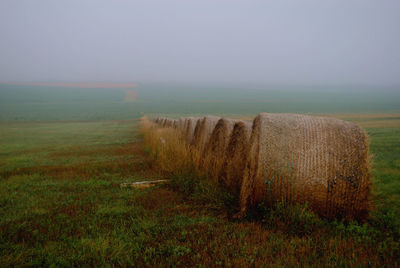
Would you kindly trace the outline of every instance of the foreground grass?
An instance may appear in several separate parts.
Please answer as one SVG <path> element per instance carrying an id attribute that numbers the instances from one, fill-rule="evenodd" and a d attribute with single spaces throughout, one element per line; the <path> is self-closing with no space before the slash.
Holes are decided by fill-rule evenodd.
<path id="1" fill-rule="evenodd" d="M 327 222 L 310 213 L 303 207 L 286 208 L 278 205 L 275 209 L 259 207 L 259 213 L 239 221 L 231 219 L 233 199 L 213 184 L 184 174 L 175 175 L 169 185 L 145 189 L 120 188 L 119 183 L 123 182 L 156 179 L 160 176 L 147 161 L 140 140 L 136 135 L 137 121 L 117 121 L 74 123 L 4 124 L 1 129 L 0 208 L 0 266 L 169 266 L 248 266 L 252 265 L 363 266 L 400 266 L 398 218 L 400 193 L 397 187 L 399 180 L 399 128 L 368 128 L 372 141 L 371 148 L 376 158 L 373 172 L 378 210 L 368 223 L 362 224 L 355 223 Z"/>

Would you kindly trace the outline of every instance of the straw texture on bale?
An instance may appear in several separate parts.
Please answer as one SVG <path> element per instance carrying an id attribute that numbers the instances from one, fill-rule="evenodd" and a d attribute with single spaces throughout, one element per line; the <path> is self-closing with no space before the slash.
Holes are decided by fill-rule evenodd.
<path id="1" fill-rule="evenodd" d="M 176 129 L 178 128 L 178 120 L 174 119 L 172 121 L 172 127 Z"/>
<path id="2" fill-rule="evenodd" d="M 211 116 L 207 116 L 197 122 L 193 135 L 192 143 L 193 147 L 201 153 L 203 152 L 204 148 L 210 137 L 215 126 L 220 118 L 221 117 Z"/>
<path id="3" fill-rule="evenodd" d="M 204 118 L 200 118 L 202 119 L 197 120 L 194 128 L 193 133 L 191 136 L 191 140 L 190 145 L 192 145 L 192 147 L 195 143 L 194 139 L 200 135 L 199 133 L 200 133 L 201 124 Z"/>
<path id="4" fill-rule="evenodd" d="M 202 165 L 208 176 L 212 178 L 217 182 L 226 156 L 226 151 L 229 141 L 230 136 L 235 122 L 236 121 L 228 119 L 222 118 L 219 119 L 212 132 L 204 148 L 203 152 L 202 161 L 203 159 Z"/>
<path id="5" fill-rule="evenodd" d="M 185 119 L 184 117 L 180 117 L 177 121 L 177 128 L 181 133 L 182 135 L 184 132 Z"/>
<path id="6" fill-rule="evenodd" d="M 168 127 L 172 127 L 173 121 L 170 119 L 166 118 L 164 121 L 163 127 L 167 128 Z"/>
<path id="7" fill-rule="evenodd" d="M 160 118 L 159 121 L 159 123 L 158 123 L 160 127 L 163 127 L 165 123 L 166 118 Z"/>
<path id="8" fill-rule="evenodd" d="M 223 165 L 221 169 L 220 178 L 220 182 L 227 187 L 228 191 L 237 196 L 239 195 L 242 183 L 244 171 L 247 159 L 249 146 L 249 141 L 251 133 L 252 126 L 252 122 L 246 121 L 237 121 L 234 125 L 229 140 L 227 147 L 225 151 L 225 156 Z"/>
<path id="9" fill-rule="evenodd" d="M 167 120 L 167 118 L 163 118 L 161 122 L 161 127 L 165 127 L 167 123 L 168 118 Z"/>
<path id="10" fill-rule="evenodd" d="M 184 128 L 183 133 L 184 138 L 188 144 L 191 144 L 193 139 L 193 135 L 197 124 L 200 120 L 200 118 L 196 117 L 187 117 L 189 118 L 185 118 L 184 124 Z"/>
<path id="11" fill-rule="evenodd" d="M 355 124 L 336 119 L 293 114 L 273 114 L 261 113 L 255 118 L 249 145 L 249 153 L 244 174 L 240 197 L 240 204 L 242 213 L 248 209 L 262 202 L 269 204 L 279 201 L 284 202 L 308 203 L 309 207 L 319 214 L 330 218 L 361 219 L 367 216 L 370 208 L 369 198 L 370 190 L 368 151 L 367 137 L 363 130 Z"/>

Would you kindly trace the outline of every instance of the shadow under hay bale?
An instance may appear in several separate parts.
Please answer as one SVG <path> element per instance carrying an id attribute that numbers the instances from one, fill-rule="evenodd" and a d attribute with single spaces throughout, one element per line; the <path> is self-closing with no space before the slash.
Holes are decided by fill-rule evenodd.
<path id="1" fill-rule="evenodd" d="M 246 121 L 237 121 L 234 125 L 229 140 L 226 150 L 224 151 L 225 155 L 223 165 L 220 172 L 220 181 L 228 190 L 231 193 L 235 196 L 239 196 L 240 190 L 242 183 L 244 170 L 246 164 L 249 146 L 249 142 L 252 128 L 252 122 Z"/>
<path id="2" fill-rule="evenodd" d="M 201 166 L 206 172 L 207 176 L 217 181 L 219 177 L 226 155 L 226 151 L 229 141 L 230 136 L 234 125 L 235 121 L 229 119 L 221 118 L 217 123 L 212 132 L 209 139 L 206 144 L 202 153 L 202 161 Z"/>
<path id="3" fill-rule="evenodd" d="M 293 203 L 307 203 L 312 210 L 319 214 L 328 218 L 361 219 L 366 217 L 370 209 L 370 179 L 367 136 L 363 130 L 355 124 L 336 119 L 293 114 L 273 114 L 261 113 L 255 118 L 249 146 L 249 154 L 246 166 L 241 189 L 240 204 L 242 213 L 248 209 L 262 202 L 271 205 L 276 202 Z"/>

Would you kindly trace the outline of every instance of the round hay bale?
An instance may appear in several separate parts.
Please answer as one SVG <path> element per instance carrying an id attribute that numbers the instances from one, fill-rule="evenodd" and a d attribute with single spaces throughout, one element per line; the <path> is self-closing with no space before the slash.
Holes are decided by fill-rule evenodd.
<path id="1" fill-rule="evenodd" d="M 184 137 L 187 143 L 191 145 L 192 141 L 195 129 L 197 124 L 200 120 L 200 118 L 196 117 L 187 117 L 189 118 L 185 118 L 184 127 Z"/>
<path id="2" fill-rule="evenodd" d="M 205 118 L 200 118 L 202 119 L 197 120 L 195 125 L 191 139 L 191 146 L 194 146 L 195 143 L 194 138 L 195 140 L 195 136 L 197 140 L 199 135 L 200 137 L 200 131 L 202 120 Z"/>
<path id="3" fill-rule="evenodd" d="M 228 119 L 222 118 L 217 122 L 211 134 L 209 139 L 204 148 L 202 156 L 202 165 L 205 171 L 207 171 L 207 175 L 217 181 L 221 172 L 222 167 L 226 156 L 226 151 L 229 141 L 230 136 L 235 122 L 236 121 Z"/>
<path id="4" fill-rule="evenodd" d="M 172 127 L 176 129 L 178 128 L 178 120 L 177 119 L 173 119 L 171 120 L 172 124 Z"/>
<path id="5" fill-rule="evenodd" d="M 221 169 L 220 178 L 220 182 L 225 185 L 230 193 L 234 194 L 234 196 L 239 196 L 240 191 L 249 148 L 249 141 L 251 133 L 252 127 L 252 122 L 246 121 L 238 121 L 234 124 L 225 153 L 224 163 Z"/>
<path id="6" fill-rule="evenodd" d="M 167 118 L 163 118 L 163 120 L 162 120 L 160 125 L 161 127 L 165 127 L 167 123 L 168 118 L 167 120 Z"/>
<path id="7" fill-rule="evenodd" d="M 183 135 L 184 130 L 185 122 L 186 119 L 184 117 L 180 117 L 177 121 L 177 128 Z"/>
<path id="8" fill-rule="evenodd" d="M 172 127 L 173 121 L 171 120 L 172 119 L 166 118 L 164 122 L 164 123 L 163 127 L 168 128 L 168 127 Z"/>
<path id="9" fill-rule="evenodd" d="M 261 113 L 255 118 L 249 147 L 249 153 L 242 184 L 240 200 L 242 213 L 248 208 L 263 202 L 270 204 L 276 202 L 303 203 L 307 202 L 311 209 L 321 215 L 330 218 L 361 219 L 366 217 L 370 209 L 369 197 L 370 193 L 370 177 L 368 157 L 368 145 L 366 133 L 355 124 L 336 119 L 293 114 L 273 114 Z"/>
<path id="10" fill-rule="evenodd" d="M 220 118 L 221 117 L 211 116 L 207 116 L 197 122 L 193 135 L 192 145 L 198 152 L 202 153 L 206 144 L 208 141 L 215 126 Z"/>
<path id="11" fill-rule="evenodd" d="M 162 127 L 164 126 L 166 118 L 160 118 L 159 122 L 159 126 Z"/>

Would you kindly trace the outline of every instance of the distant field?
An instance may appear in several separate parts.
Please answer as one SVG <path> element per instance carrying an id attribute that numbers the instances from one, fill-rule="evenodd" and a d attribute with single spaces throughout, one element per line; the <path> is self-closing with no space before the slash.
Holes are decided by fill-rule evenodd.
<path id="1" fill-rule="evenodd" d="M 251 88 L 207 86 L 157 85 L 138 85 L 134 90 L 123 88 L 91 88 L 12 85 L 0 84 L 0 121 L 41 121 L 130 119 L 138 117 L 142 113 L 149 115 L 158 115 L 162 114 L 170 116 L 209 114 L 244 116 L 242 115 L 253 116 L 260 112 L 275 112 L 317 114 L 342 114 L 346 113 L 369 114 L 400 114 L 400 90 L 392 89 L 382 89 L 383 91 L 368 89 L 363 90 L 357 89 L 346 90 L 346 88 L 334 90 L 330 88 L 284 88 L 284 92 L 275 87 L 261 88 Z"/>

